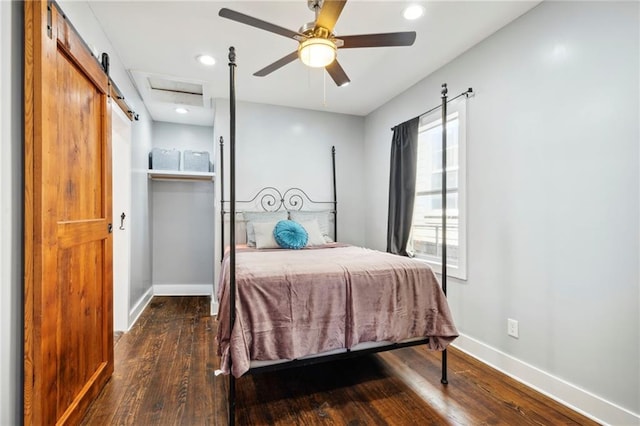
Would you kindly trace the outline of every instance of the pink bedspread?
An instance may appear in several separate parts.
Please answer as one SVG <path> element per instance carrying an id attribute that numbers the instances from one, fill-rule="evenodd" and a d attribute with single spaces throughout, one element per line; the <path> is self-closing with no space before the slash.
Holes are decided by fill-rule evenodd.
<path id="1" fill-rule="evenodd" d="M 238 378 L 249 369 L 251 360 L 294 359 L 335 349 L 351 348 L 358 343 L 380 341 L 396 342 L 415 337 L 430 337 L 430 349 L 442 350 L 458 336 L 446 299 L 434 274 L 429 266 L 420 261 L 358 247 L 335 244 L 319 249 L 285 250 L 239 249 L 236 254 L 236 321 L 231 334 L 229 328 L 229 258 L 225 256 L 218 293 L 219 307 L 218 347 L 222 373 L 229 374 L 229 355 L 232 359 L 232 374 Z"/>

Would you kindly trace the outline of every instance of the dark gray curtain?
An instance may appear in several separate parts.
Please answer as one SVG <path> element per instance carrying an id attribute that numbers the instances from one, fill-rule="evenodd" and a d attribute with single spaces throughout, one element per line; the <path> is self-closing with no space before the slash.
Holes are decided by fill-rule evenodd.
<path id="1" fill-rule="evenodd" d="M 391 148 L 391 153 L 387 242 L 387 252 L 407 256 L 406 246 L 410 235 L 415 195 L 417 158 L 417 148 L 419 117 L 417 117 L 394 127 Z"/>

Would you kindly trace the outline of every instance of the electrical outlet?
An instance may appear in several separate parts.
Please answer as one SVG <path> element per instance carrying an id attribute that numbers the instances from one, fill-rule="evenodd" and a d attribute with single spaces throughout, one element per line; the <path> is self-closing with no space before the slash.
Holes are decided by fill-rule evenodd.
<path id="1" fill-rule="evenodd" d="M 515 338 L 519 338 L 518 321 L 512 319 L 508 319 L 507 330 L 508 335 L 511 336 Z"/>

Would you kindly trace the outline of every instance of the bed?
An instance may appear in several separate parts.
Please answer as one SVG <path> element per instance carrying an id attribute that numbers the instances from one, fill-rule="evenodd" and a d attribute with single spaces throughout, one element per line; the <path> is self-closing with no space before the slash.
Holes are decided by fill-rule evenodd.
<path id="1" fill-rule="evenodd" d="M 221 371 L 239 377 L 252 369 L 317 356 L 330 355 L 397 344 L 428 344 L 432 350 L 443 350 L 458 334 L 454 325 L 445 297 L 435 276 L 428 265 L 408 258 L 344 244 L 332 243 L 299 250 L 240 248 L 237 252 L 236 267 L 236 320 L 232 331 L 229 327 L 229 256 L 224 260 L 218 298 L 220 302 L 218 337 Z"/>
<path id="2" fill-rule="evenodd" d="M 235 50 L 230 48 L 229 60 L 230 74 L 230 200 L 221 200 L 222 250 L 226 251 L 221 269 L 217 294 L 219 305 L 217 342 L 221 362 L 218 374 L 229 374 L 229 424 L 235 424 L 235 380 L 246 374 L 312 364 L 411 346 L 426 345 L 431 349 L 443 351 L 442 383 L 446 384 L 446 348 L 458 335 L 446 299 L 446 281 L 441 285 L 429 265 L 418 260 L 337 242 L 337 199 L 336 195 L 335 150 L 332 146 L 333 184 L 333 201 L 314 201 L 301 189 L 296 187 L 281 191 L 273 187 L 265 187 L 247 201 L 236 200 L 235 190 Z M 266 238 L 276 233 L 282 222 L 296 222 L 308 232 L 309 242 L 301 249 L 286 249 Z M 228 248 L 224 247 L 225 222 L 229 225 Z M 220 169 L 222 194 L 224 194 L 224 165 Z M 249 203 L 254 211 L 248 212 L 237 208 Z M 329 209 L 317 210 L 316 205 L 329 204 Z M 220 143 L 220 158 L 224 158 L 222 137 Z"/>

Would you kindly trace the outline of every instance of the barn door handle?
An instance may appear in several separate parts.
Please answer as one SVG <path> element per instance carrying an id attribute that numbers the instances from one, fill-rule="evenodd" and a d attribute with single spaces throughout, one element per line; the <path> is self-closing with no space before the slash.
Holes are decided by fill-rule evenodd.
<path id="1" fill-rule="evenodd" d="M 125 230 L 124 225 L 124 221 L 126 216 L 124 212 L 123 211 L 120 217 L 121 219 L 121 223 L 119 229 L 121 230 Z"/>

